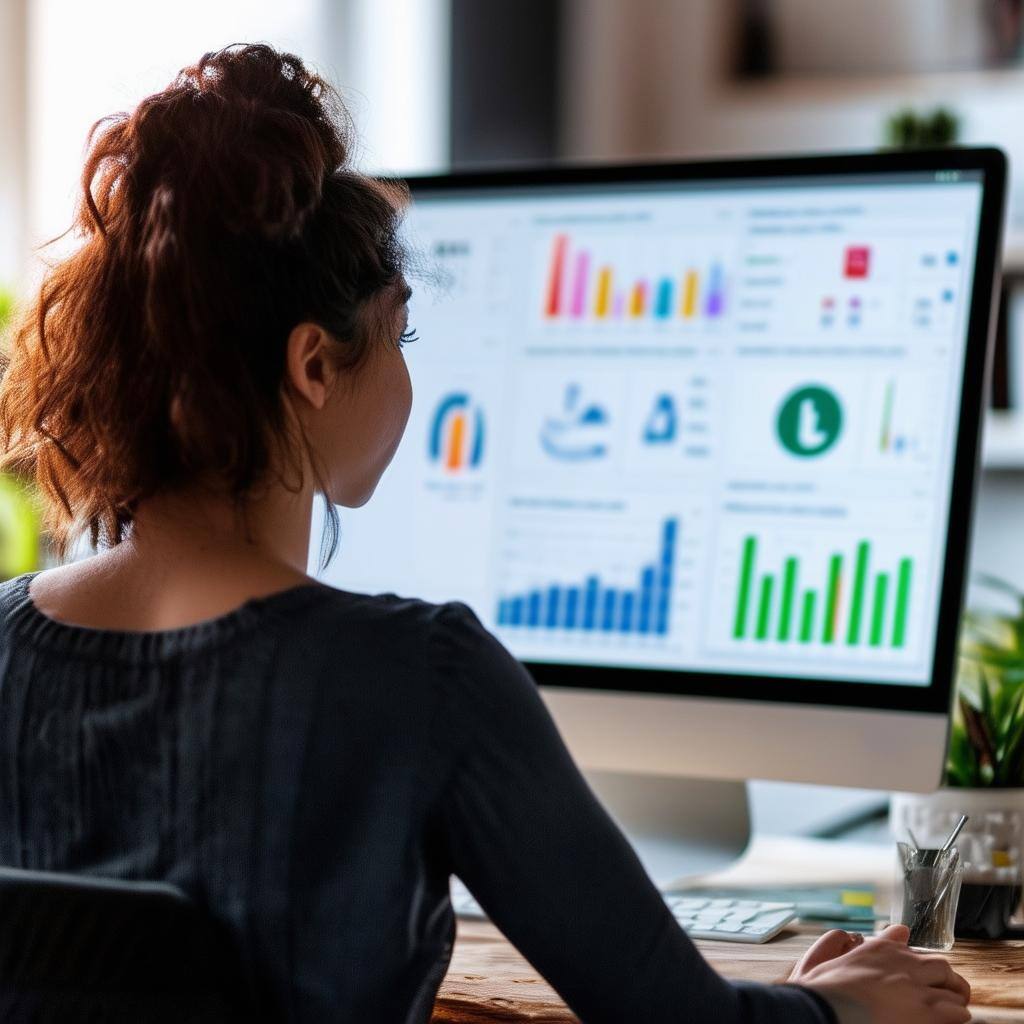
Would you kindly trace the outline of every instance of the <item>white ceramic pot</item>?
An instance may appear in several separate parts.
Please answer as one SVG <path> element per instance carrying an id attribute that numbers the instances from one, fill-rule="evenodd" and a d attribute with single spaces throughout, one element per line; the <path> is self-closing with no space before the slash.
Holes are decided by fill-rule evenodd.
<path id="1" fill-rule="evenodd" d="M 905 839 L 905 834 L 898 834 L 912 809 L 922 807 L 937 813 L 983 813 L 989 811 L 1015 811 L 1024 817 L 1024 788 L 959 788 L 945 787 L 927 794 L 893 792 L 890 807 L 890 827 L 897 839 Z"/>
<path id="2" fill-rule="evenodd" d="M 965 814 L 974 819 L 976 825 L 981 825 L 981 819 L 987 812 L 999 812 L 1016 815 L 1019 821 L 1015 857 L 1011 851 L 1009 862 L 1003 867 L 1016 866 L 1019 873 L 1024 863 L 1024 788 L 943 788 L 929 794 L 897 793 L 892 794 L 890 809 L 890 829 L 895 839 L 906 841 L 908 837 L 906 827 L 908 822 L 916 821 L 915 833 L 922 844 L 938 842 L 938 836 L 921 825 L 922 819 L 926 820 L 934 815 L 941 815 L 946 819 L 939 830 L 943 833 L 954 824 L 959 814 Z M 985 827 L 983 831 L 995 828 L 994 835 L 1012 826 L 1005 818 L 1002 823 Z M 960 841 L 962 853 L 970 859 L 971 844 Z M 980 851 L 975 847 L 975 855 L 980 857 Z M 966 832 L 972 832 L 969 824 Z"/>

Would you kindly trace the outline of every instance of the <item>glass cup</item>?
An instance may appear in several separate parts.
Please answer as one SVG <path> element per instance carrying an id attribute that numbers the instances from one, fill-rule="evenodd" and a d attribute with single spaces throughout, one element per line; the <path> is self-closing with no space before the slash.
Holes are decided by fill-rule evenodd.
<path id="1" fill-rule="evenodd" d="M 1024 815 L 1012 808 L 986 810 L 972 807 L 968 812 L 971 816 L 957 839 L 963 871 L 955 928 L 957 937 L 994 939 L 1005 936 L 1012 927 L 1012 919 L 1021 902 L 1024 854 Z M 960 808 L 946 809 L 922 803 L 904 807 L 901 819 L 893 824 L 897 836 L 910 835 L 925 847 L 940 847 L 960 818 Z"/>
<path id="2" fill-rule="evenodd" d="M 938 849 L 919 849 L 900 841 L 898 847 L 896 892 L 893 904 L 892 923 L 907 925 L 910 930 L 909 945 L 914 949 L 926 951 L 948 951 L 954 945 L 954 928 L 963 872 L 963 864 L 956 846 L 943 853 Z"/>

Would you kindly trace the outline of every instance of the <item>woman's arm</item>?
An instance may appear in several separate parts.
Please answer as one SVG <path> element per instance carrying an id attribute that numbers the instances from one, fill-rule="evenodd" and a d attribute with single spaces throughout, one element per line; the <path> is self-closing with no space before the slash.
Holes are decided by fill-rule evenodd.
<path id="1" fill-rule="evenodd" d="M 818 1024 L 835 1019 L 823 999 L 801 988 L 729 984 L 711 969 L 673 918 L 626 840 L 596 799 L 570 757 L 532 681 L 518 663 L 463 605 L 448 605 L 438 610 L 432 647 L 434 667 L 447 694 L 448 724 L 458 751 L 441 810 L 453 871 L 463 880 L 498 927 L 550 983 L 585 1024 L 669 1024 L 673 1021 L 749 1024 Z"/>

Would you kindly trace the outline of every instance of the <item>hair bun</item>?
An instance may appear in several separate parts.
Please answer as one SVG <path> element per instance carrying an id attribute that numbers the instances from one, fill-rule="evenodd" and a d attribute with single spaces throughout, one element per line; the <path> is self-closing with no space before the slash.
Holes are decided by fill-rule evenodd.
<path id="1" fill-rule="evenodd" d="M 258 45 L 234 45 L 205 55 L 195 64 L 181 70 L 167 89 L 146 99 L 123 121 L 119 118 L 97 138 L 94 152 L 102 159 L 114 159 L 127 171 L 126 182 L 142 204 L 154 204 L 142 216 L 167 230 L 170 216 L 178 233 L 183 223 L 224 229 L 233 234 L 279 239 L 297 236 L 321 200 L 326 178 L 347 160 L 347 119 L 329 87 L 296 56 Z M 96 212 L 102 221 L 102 206 Z"/>

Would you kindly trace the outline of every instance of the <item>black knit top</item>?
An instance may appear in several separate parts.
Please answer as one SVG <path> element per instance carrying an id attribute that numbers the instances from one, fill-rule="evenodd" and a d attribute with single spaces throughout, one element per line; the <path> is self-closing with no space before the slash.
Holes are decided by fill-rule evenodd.
<path id="1" fill-rule="evenodd" d="M 448 894 L 451 874 L 461 877 L 496 923 L 586 1023 L 821 1024 L 834 1018 L 822 1000 L 800 988 L 728 984 L 710 969 L 671 916 L 628 845 L 577 772 L 528 674 L 462 605 L 355 595 L 312 584 L 249 602 L 223 617 L 188 628 L 149 633 L 100 631 L 57 623 L 35 609 L 27 575 L 0 586 L 0 864 L 173 882 L 231 929 L 251 985 L 271 1019 L 293 1022 L 425 1022 L 450 959 L 454 924 Z"/>

